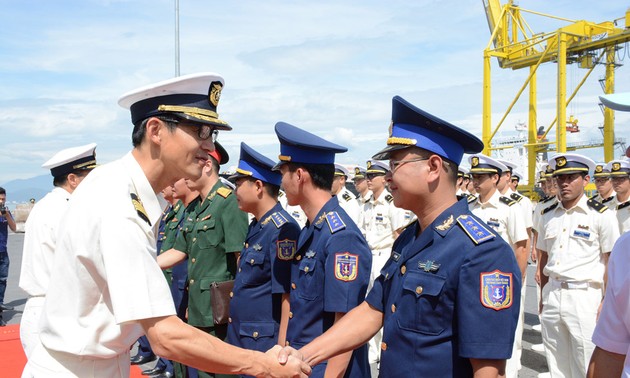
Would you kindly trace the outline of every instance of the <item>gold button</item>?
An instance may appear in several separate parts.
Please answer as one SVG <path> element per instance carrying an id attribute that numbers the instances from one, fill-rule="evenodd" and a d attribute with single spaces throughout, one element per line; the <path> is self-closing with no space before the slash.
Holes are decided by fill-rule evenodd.
<path id="1" fill-rule="evenodd" d="M 194 282 L 194 279 L 192 279 L 189 281 L 191 285 L 194 284 L 195 280 Z"/>
<path id="2" fill-rule="evenodd" d="M 230 298 L 233 298 L 233 294 L 234 296 L 233 292 L 230 292 L 229 294 Z"/>
<path id="3" fill-rule="evenodd" d="M 194 242 L 192 243 L 196 242 L 196 239 L 198 238 L 194 237 L 192 241 Z"/>
<path id="4" fill-rule="evenodd" d="M 204 228 L 202 229 L 206 230 L 207 229 L 207 225 L 204 225 Z"/>
<path id="5" fill-rule="evenodd" d="M 423 291 L 423 287 L 422 286 L 418 286 L 415 291 L 416 291 L 416 294 L 421 295 Z"/>
<path id="6" fill-rule="evenodd" d="M 309 267 L 307 265 L 304 269 L 305 272 L 307 273 L 309 271 Z"/>
<path id="7" fill-rule="evenodd" d="M 249 244 L 247 243 L 245 243 L 245 248 L 248 248 Z"/>
<path id="8" fill-rule="evenodd" d="M 192 260 L 192 263 L 195 263 L 196 262 L 196 258 L 192 258 L 191 262 Z"/>
<path id="9" fill-rule="evenodd" d="M 393 305 L 392 303 L 391 308 L 392 313 L 395 313 L 396 309 L 396 307 L 394 303 Z"/>
<path id="10" fill-rule="evenodd" d="M 400 270 L 402 275 L 404 275 L 406 272 L 406 267 L 407 266 L 403 265 Z"/>
<path id="11" fill-rule="evenodd" d="M 384 342 L 382 342 L 381 345 L 381 350 L 386 351 L 387 347 L 387 344 Z"/>
<path id="12" fill-rule="evenodd" d="M 300 261 L 302 257 L 301 255 L 298 255 L 296 258 L 297 261 Z"/>
<path id="13" fill-rule="evenodd" d="M 240 267 L 238 271 L 241 272 L 242 269 Z"/>
<path id="14" fill-rule="evenodd" d="M 229 324 L 230 323 L 232 323 L 232 320 L 230 316 L 228 319 Z"/>
<path id="15" fill-rule="evenodd" d="M 252 259 L 250 260 L 250 264 L 252 264 L 253 265 L 255 261 L 256 260 Z"/>
<path id="16" fill-rule="evenodd" d="M 259 336 L 259 333 L 256 331 L 253 332 L 253 337 L 256 338 Z"/>
<path id="17" fill-rule="evenodd" d="M 289 312 L 289 318 L 291 319 L 293 317 L 293 313 L 291 312 Z"/>
<path id="18" fill-rule="evenodd" d="M 291 287 L 292 289 L 296 289 L 296 284 L 295 283 L 291 283 Z"/>

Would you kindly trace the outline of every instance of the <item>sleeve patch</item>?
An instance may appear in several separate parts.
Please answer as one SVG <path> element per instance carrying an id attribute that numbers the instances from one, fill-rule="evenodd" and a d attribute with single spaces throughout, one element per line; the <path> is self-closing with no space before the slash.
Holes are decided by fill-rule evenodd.
<path id="1" fill-rule="evenodd" d="M 297 244 L 295 240 L 283 239 L 285 240 L 277 240 L 277 258 L 284 261 L 292 260 L 297 250 Z"/>
<path id="2" fill-rule="evenodd" d="M 496 270 L 492 272 L 480 273 L 480 301 L 483 306 L 498 311 L 511 307 L 513 300 L 513 277 L 512 273 L 506 273 Z"/>
<path id="3" fill-rule="evenodd" d="M 328 223 L 330 230 L 333 234 L 338 231 L 346 228 L 346 226 L 342 219 L 339 217 L 338 213 L 333 211 L 326 214 L 327 223 Z"/>
<path id="4" fill-rule="evenodd" d="M 475 244 L 480 244 L 488 240 L 494 239 L 496 237 L 494 233 L 487 229 L 483 224 L 473 217 L 468 215 L 461 215 L 456 219 L 459 225 Z"/>
<path id="5" fill-rule="evenodd" d="M 335 253 L 335 279 L 346 282 L 353 281 L 357 278 L 358 274 L 358 268 L 359 260 L 358 255 L 352 254 L 348 252 Z"/>

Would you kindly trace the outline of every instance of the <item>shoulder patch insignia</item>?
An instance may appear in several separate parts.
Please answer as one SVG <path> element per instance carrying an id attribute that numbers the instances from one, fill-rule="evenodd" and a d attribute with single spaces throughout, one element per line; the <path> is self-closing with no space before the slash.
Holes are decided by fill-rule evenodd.
<path id="1" fill-rule="evenodd" d="M 348 202 L 352 200 L 352 199 L 351 195 L 347 192 L 345 192 L 342 196 L 345 201 Z"/>
<path id="2" fill-rule="evenodd" d="M 226 198 L 232 193 L 232 190 L 228 188 L 224 187 L 220 187 L 222 188 L 217 189 L 216 193 L 221 196 L 221 197 Z"/>
<path id="3" fill-rule="evenodd" d="M 390 203 L 393 201 L 393 196 L 391 194 L 387 194 L 385 197 L 385 200 Z"/>
<path id="4" fill-rule="evenodd" d="M 619 210 L 627 207 L 630 206 L 630 201 L 627 201 L 617 206 L 617 210 Z"/>
<path id="5" fill-rule="evenodd" d="M 550 211 L 551 211 L 557 207 L 558 206 L 558 202 L 556 202 L 556 203 L 548 207 L 541 211 L 541 215 L 543 215 Z"/>
<path id="6" fill-rule="evenodd" d="M 277 240 L 277 259 L 285 261 L 292 260 L 297 250 L 297 242 L 294 240 L 285 239 L 283 240 Z"/>
<path id="7" fill-rule="evenodd" d="M 505 273 L 498 270 L 480 274 L 480 300 L 483 306 L 497 311 L 509 308 L 512 304 L 513 294 L 513 277 L 512 273 Z"/>
<path id="8" fill-rule="evenodd" d="M 284 216 L 283 214 L 279 212 L 276 212 L 271 215 L 271 218 L 276 227 L 279 228 L 284 224 L 288 222 L 288 220 Z"/>
<path id="9" fill-rule="evenodd" d="M 132 203 L 137 212 L 138 216 L 143 220 L 149 224 L 149 226 L 152 226 L 147 213 L 140 200 L 136 193 L 130 193 Z"/>
<path id="10" fill-rule="evenodd" d="M 333 234 L 338 231 L 346 228 L 346 226 L 342 219 L 339 216 L 337 212 L 333 211 L 326 214 L 326 218 L 331 232 Z"/>
<path id="11" fill-rule="evenodd" d="M 511 199 L 517 202 L 520 202 L 522 200 L 523 196 L 515 192 L 510 195 L 510 197 Z"/>
<path id="12" fill-rule="evenodd" d="M 602 213 L 608 209 L 608 207 L 597 201 L 592 199 L 590 199 L 587 201 L 587 205 L 591 208 L 599 212 L 600 213 Z"/>
<path id="13" fill-rule="evenodd" d="M 546 196 L 548 197 L 544 197 L 541 201 L 541 202 L 545 203 L 550 201 L 555 197 L 553 196 Z"/>
<path id="14" fill-rule="evenodd" d="M 359 260 L 358 255 L 347 252 L 335 253 L 335 279 L 346 282 L 353 281 L 357 278 L 358 274 L 358 268 Z"/>
<path id="15" fill-rule="evenodd" d="M 509 206 L 511 206 L 517 203 L 516 201 L 510 198 L 503 196 L 501 196 L 499 200 L 503 203 Z"/>
<path id="16" fill-rule="evenodd" d="M 471 194 L 468 194 L 467 197 L 467 201 L 469 204 L 476 201 L 477 199 L 477 197 Z"/>
<path id="17" fill-rule="evenodd" d="M 460 226 L 475 244 L 480 244 L 488 240 L 494 239 L 497 236 L 487 228 L 483 224 L 473 217 L 469 215 L 460 215 L 457 219 L 457 221 Z"/>

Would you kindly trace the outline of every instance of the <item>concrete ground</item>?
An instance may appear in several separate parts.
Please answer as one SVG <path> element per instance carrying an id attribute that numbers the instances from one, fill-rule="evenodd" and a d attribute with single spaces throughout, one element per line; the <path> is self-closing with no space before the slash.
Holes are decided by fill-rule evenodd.
<path id="1" fill-rule="evenodd" d="M 527 293 L 525 303 L 525 324 L 523 336 L 522 367 L 519 373 L 519 377 L 524 378 L 536 378 L 539 373 L 548 371 L 545 357 L 542 353 L 531 350 L 531 345 L 541 343 L 542 341 L 540 332 L 534 331 L 531 326 L 539 323 L 538 317 L 536 313 L 537 309 L 536 286 L 533 278 L 534 272 L 534 265 L 529 265 L 527 272 Z M 23 308 L 27 298 L 25 294 L 18 286 L 20 270 L 22 249 L 24 233 L 9 234 L 8 250 L 11 262 L 7 290 L 5 296 L 5 303 L 15 307 L 15 311 L 6 311 L 2 314 L 5 321 L 9 324 L 19 324 Z M 372 365 L 372 377 L 378 377 L 378 371 L 376 367 Z M 143 369 L 153 368 L 154 362 L 142 366 Z"/>

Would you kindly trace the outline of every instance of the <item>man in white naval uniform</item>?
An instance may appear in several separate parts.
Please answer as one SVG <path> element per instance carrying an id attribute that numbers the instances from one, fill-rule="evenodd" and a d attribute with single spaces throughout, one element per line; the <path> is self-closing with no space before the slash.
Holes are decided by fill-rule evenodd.
<path id="1" fill-rule="evenodd" d="M 389 167 L 385 162 L 370 160 L 367 164 L 366 174 L 368 181 L 368 186 L 372 193 L 372 197 L 363 206 L 359 223 L 359 227 L 364 233 L 372 254 L 372 265 L 368 289 L 371 289 L 375 279 L 379 276 L 383 267 L 391 255 L 391 250 L 394 242 L 404 227 L 410 223 L 409 211 L 394 206 L 393 197 L 386 188 L 385 176 L 389 171 Z M 369 342 L 369 358 L 370 364 L 377 363 L 380 359 L 382 328 Z"/>
<path id="2" fill-rule="evenodd" d="M 624 233 L 630 229 L 630 162 L 627 160 L 613 160 L 607 164 L 606 169 L 609 170 L 613 188 L 615 193 L 611 201 L 607 201 L 605 204 L 609 209 L 614 211 L 619 225 L 620 233 Z"/>
<path id="3" fill-rule="evenodd" d="M 360 211 L 362 209 L 364 204 L 371 198 L 372 194 L 368 187 L 366 176 L 366 168 L 359 166 L 355 166 L 354 171 L 353 182 L 358 194 L 357 195 L 357 201 L 359 204 Z"/>
<path id="4" fill-rule="evenodd" d="M 540 303 L 543 341 L 551 376 L 584 377 L 594 346 L 591 339 L 605 288 L 608 256 L 619 234 L 614 214 L 599 202 L 587 199 L 583 189 L 589 182 L 589 172 L 594 169 L 595 163 L 587 157 L 577 154 L 556 154 L 549 162 L 558 186 L 559 201 L 543 210 L 541 226 L 538 232 L 537 247 L 540 252 L 542 298 Z"/>
<path id="5" fill-rule="evenodd" d="M 335 163 L 335 171 L 332 186 L 331 193 L 336 196 L 340 205 L 357 225 L 359 221 L 360 208 L 355 195 L 345 187 L 349 174 L 348 170 L 342 165 Z"/>
<path id="6" fill-rule="evenodd" d="M 231 126 L 218 118 L 216 111 L 224 79 L 214 73 L 201 73 L 174 78 L 130 92 L 119 100 L 119 105 L 130 109 L 134 129 L 132 135 L 133 150 L 117 161 L 96 168 L 73 194 L 72 200 L 59 226 L 54 265 L 40 323 L 40 342 L 33 351 L 23 373 L 23 377 L 128 377 L 130 373 L 129 349 L 141 335 L 146 334 L 155 354 L 207 371 L 261 376 L 276 373 L 287 376 L 305 375 L 311 369 L 292 357 L 283 365 L 278 364 L 275 351 L 265 354 L 233 347 L 182 322 L 176 315 L 170 290 L 156 261 L 156 241 L 160 219 L 166 204 L 159 192 L 180 178 L 198 178 L 211 153 L 219 130 L 230 130 Z"/>
<path id="7" fill-rule="evenodd" d="M 26 223 L 19 286 L 23 290 L 29 295 L 20 323 L 20 338 L 26 357 L 29 357 L 33 349 L 39 342 L 39 323 L 41 311 L 48 287 L 54 256 L 56 241 L 56 235 L 61 218 L 65 212 L 71 195 L 92 169 L 96 166 L 95 143 L 61 150 L 45 163 L 42 167 L 50 170 L 53 177 L 53 183 L 54 189 L 36 203 L 30 213 Z"/>
<path id="8" fill-rule="evenodd" d="M 501 194 L 499 186 L 507 192 L 507 184 L 510 180 L 510 171 L 507 165 L 500 161 L 484 155 L 474 155 L 469 158 L 471 165 L 470 173 L 476 190 L 478 194 L 477 200 L 470 203 L 469 207 L 471 212 L 483 220 L 490 226 L 512 247 L 521 272 L 522 277 L 525 277 L 528 256 L 527 245 L 529 241 L 529 235 L 527 231 L 527 217 L 524 210 L 515 200 Z M 506 361 L 506 377 L 516 378 L 521 365 L 520 360 L 521 343 L 523 328 L 523 297 L 521 303 L 513 347 L 512 357 Z"/>
<path id="9" fill-rule="evenodd" d="M 616 195 L 611 178 L 610 171 L 606 163 L 596 163 L 595 170 L 593 176 L 593 182 L 595 183 L 597 194 L 591 198 L 609 207 L 609 202 L 613 200 Z"/>

